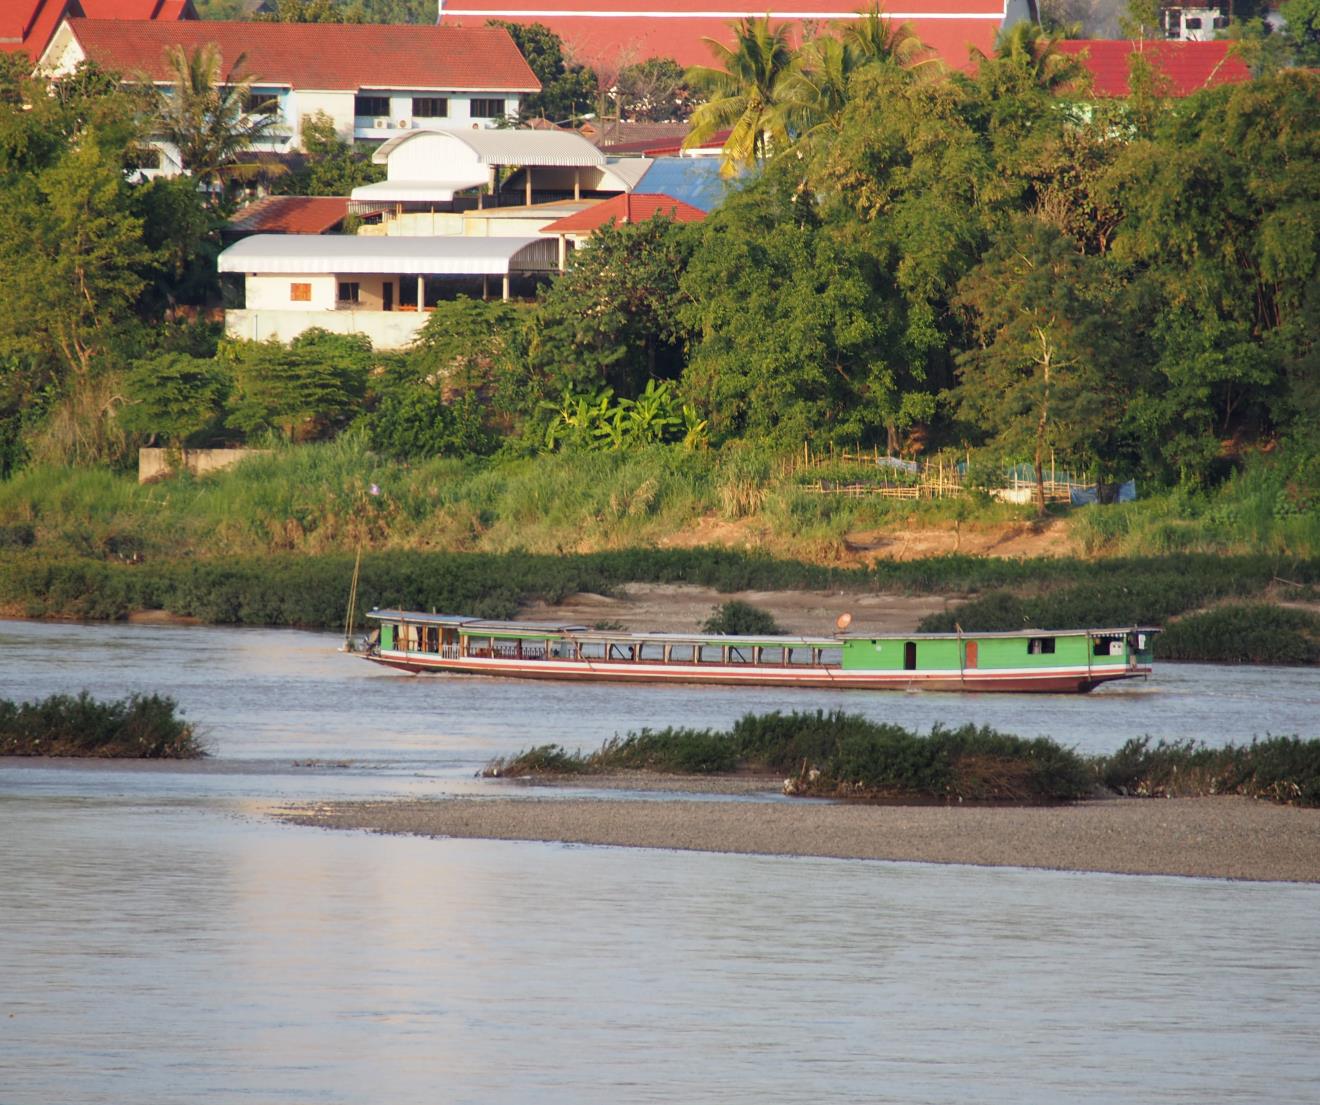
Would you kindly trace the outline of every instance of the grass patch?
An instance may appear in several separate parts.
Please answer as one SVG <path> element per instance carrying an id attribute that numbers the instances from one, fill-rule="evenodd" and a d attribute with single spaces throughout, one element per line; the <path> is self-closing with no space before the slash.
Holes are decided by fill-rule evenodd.
<path id="1" fill-rule="evenodd" d="M 77 696 L 55 695 L 40 701 L 19 703 L 0 699 L 0 756 L 60 756 L 145 759 L 192 759 L 206 755 L 191 725 L 182 720 L 173 699 L 157 695 L 136 695 L 110 702 L 96 701 L 85 692 Z"/>
<path id="2" fill-rule="evenodd" d="M 1300 665 L 1320 665 L 1320 617 L 1310 612 L 1269 604 L 1232 604 L 1188 615 L 1173 622 L 1156 639 L 1156 656 L 1162 659 L 1212 661 L 1230 663 Z"/>

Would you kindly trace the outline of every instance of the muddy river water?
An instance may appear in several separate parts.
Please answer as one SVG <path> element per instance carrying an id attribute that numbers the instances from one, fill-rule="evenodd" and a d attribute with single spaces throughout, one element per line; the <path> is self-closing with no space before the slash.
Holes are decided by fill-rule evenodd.
<path id="1" fill-rule="evenodd" d="M 614 1102 L 625 1101 L 1156 1102 L 1320 1101 L 1320 886 L 387 837 L 292 827 L 270 821 L 267 810 L 295 800 L 491 792 L 474 774 L 486 760 L 545 740 L 583 747 L 640 725 L 724 724 L 749 711 L 840 706 L 917 728 L 968 721 L 1103 752 L 1138 734 L 1238 741 L 1272 732 L 1320 736 L 1320 678 L 1314 671 L 1162 665 L 1155 680 L 1078 697 L 970 696 L 701 688 L 595 688 L 456 677 L 406 678 L 336 653 L 334 636 L 283 631 L 0 622 L 0 698 L 33 698 L 64 690 L 116 697 L 134 689 L 172 694 L 204 733 L 213 757 L 198 766 L 0 763 L 0 1105 L 43 1102 Z"/>

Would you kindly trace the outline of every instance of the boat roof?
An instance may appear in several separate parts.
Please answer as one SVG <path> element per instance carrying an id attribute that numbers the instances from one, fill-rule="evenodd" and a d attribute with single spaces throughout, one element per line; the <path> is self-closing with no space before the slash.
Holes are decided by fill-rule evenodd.
<path id="1" fill-rule="evenodd" d="M 414 624 L 456 628 L 468 633 L 561 634 L 584 640 L 617 641 L 651 641 L 682 644 L 719 643 L 805 647 L 834 647 L 849 640 L 920 640 L 974 637 L 979 639 L 1051 636 L 1116 636 L 1134 632 L 1154 633 L 1161 631 L 1156 626 L 1130 626 L 1074 629 L 1047 629 L 1031 627 L 1008 631 L 954 631 L 934 633 L 855 632 L 830 636 L 701 634 L 662 632 L 644 632 L 597 629 L 574 623 L 490 620 L 461 615 L 437 614 L 395 609 L 385 610 L 374 609 L 365 616 L 381 621 L 404 621 Z"/>

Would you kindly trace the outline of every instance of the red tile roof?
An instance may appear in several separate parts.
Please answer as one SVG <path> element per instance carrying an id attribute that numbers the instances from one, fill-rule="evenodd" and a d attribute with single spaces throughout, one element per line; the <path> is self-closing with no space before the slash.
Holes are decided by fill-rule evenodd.
<path id="1" fill-rule="evenodd" d="M 177 44 L 189 50 L 211 42 L 217 44 L 227 65 L 246 55 L 244 70 L 263 84 L 283 84 L 306 90 L 413 89 L 417 90 L 535 92 L 541 86 L 504 28 L 464 28 L 409 25 L 300 24 L 255 22 L 150 22 L 71 20 L 70 25 L 87 55 L 104 68 L 164 83 L 171 79 L 164 51 Z"/>
<path id="2" fill-rule="evenodd" d="M 561 36 L 571 57 L 608 74 L 625 65 L 655 57 L 672 57 L 681 65 L 710 64 L 713 58 L 703 39 L 709 37 L 730 45 L 733 40 L 731 25 L 742 17 L 770 17 L 772 23 L 791 22 L 799 31 L 803 20 L 819 23 L 840 22 L 866 6 L 863 0 L 795 0 L 781 11 L 755 0 L 667 0 L 662 4 L 652 0 L 536 0 L 521 4 L 507 0 L 446 0 L 442 13 L 443 25 L 480 26 L 490 17 L 517 23 L 542 23 Z M 991 52 L 1006 11 L 1006 0 L 893 0 L 886 14 L 897 23 L 910 23 L 917 35 L 953 68 L 968 68 L 970 46 Z"/>
<path id="3" fill-rule="evenodd" d="M 700 209 L 667 195 L 640 193 L 623 193 L 584 210 L 562 218 L 542 228 L 542 233 L 587 234 L 612 222 L 623 224 L 642 223 L 658 215 L 668 216 L 675 221 L 684 223 L 702 221 L 707 214 Z"/>
<path id="4" fill-rule="evenodd" d="M 1229 53 L 1232 43 L 1228 41 L 1158 41 L 1142 43 L 1124 40 L 1071 40 L 1058 43 L 1058 50 L 1078 57 L 1092 74 L 1094 91 L 1101 96 L 1127 97 L 1130 57 L 1141 51 L 1168 80 L 1171 95 L 1183 97 L 1203 88 L 1251 80 L 1250 70 L 1238 55 Z"/>
<path id="5" fill-rule="evenodd" d="M 0 0 L 0 52 L 11 53 L 26 51 L 34 62 L 39 58 L 65 16 L 103 19 L 164 20 L 197 19 L 191 0 Z"/>
<path id="6" fill-rule="evenodd" d="M 339 224 L 347 216 L 348 198 L 337 197 L 270 196 L 251 203 L 235 214 L 226 227 L 227 232 L 254 233 L 319 234 L 327 232 Z"/>

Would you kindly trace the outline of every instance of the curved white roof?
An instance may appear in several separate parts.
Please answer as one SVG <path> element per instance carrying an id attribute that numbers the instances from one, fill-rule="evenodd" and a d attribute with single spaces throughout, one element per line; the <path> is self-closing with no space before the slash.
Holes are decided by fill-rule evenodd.
<path id="1" fill-rule="evenodd" d="M 259 274 L 334 274 L 411 273 L 441 275 L 503 275 L 520 269 L 514 262 L 521 250 L 534 246 L 544 249 L 546 239 L 535 237 L 498 237 L 482 238 L 455 236 L 404 237 L 361 237 L 353 235 L 255 235 L 239 241 L 219 254 L 218 271 Z"/>
<path id="2" fill-rule="evenodd" d="M 456 192 L 488 184 L 488 177 L 484 174 L 478 178 L 428 181 L 401 180 L 397 181 L 387 180 L 353 188 L 350 194 L 352 200 L 379 202 L 451 202 Z"/>
<path id="3" fill-rule="evenodd" d="M 604 166 L 607 158 L 597 147 L 580 135 L 568 132 L 521 129 L 478 129 L 462 131 L 419 130 L 396 136 L 382 144 L 374 153 L 372 159 L 375 164 L 387 164 L 391 153 L 405 143 L 423 139 L 456 141 L 466 146 L 480 163 L 488 165 L 575 166 Z"/>

